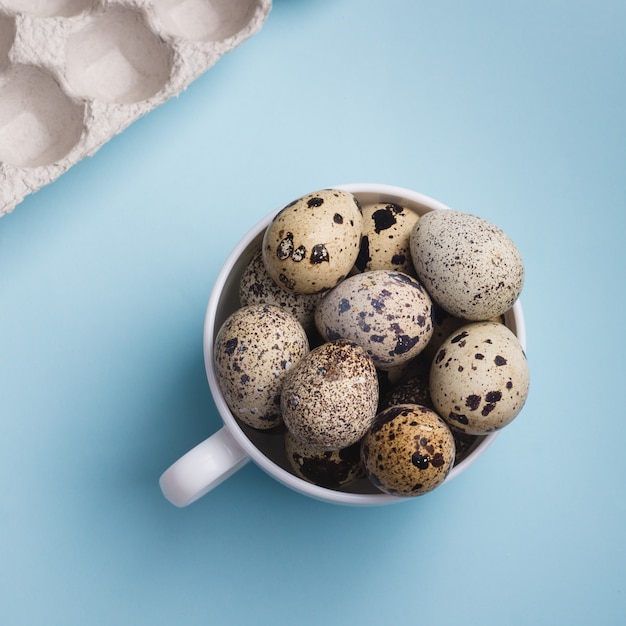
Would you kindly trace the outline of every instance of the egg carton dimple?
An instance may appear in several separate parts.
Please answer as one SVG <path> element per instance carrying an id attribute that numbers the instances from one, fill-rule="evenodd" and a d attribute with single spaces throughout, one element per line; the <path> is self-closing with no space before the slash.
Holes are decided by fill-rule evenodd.
<path id="1" fill-rule="evenodd" d="M 92 155 L 106 142 L 138 118 L 179 93 L 227 53 L 260 30 L 271 9 L 271 0 L 0 0 L 0 216 L 11 211 L 28 195 L 53 181 L 84 157 Z"/>

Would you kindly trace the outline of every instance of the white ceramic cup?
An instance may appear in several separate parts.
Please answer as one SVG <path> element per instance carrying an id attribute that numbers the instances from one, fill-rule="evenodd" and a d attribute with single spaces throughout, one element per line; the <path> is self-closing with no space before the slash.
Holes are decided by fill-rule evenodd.
<path id="1" fill-rule="evenodd" d="M 333 490 L 315 485 L 295 476 L 285 456 L 282 432 L 272 432 L 255 430 L 237 421 L 227 406 L 219 387 L 214 366 L 214 339 L 220 327 L 227 317 L 239 307 L 239 281 L 242 273 L 254 254 L 260 247 L 265 230 L 279 208 L 254 226 L 237 245 L 228 257 L 217 278 L 209 300 L 205 318 L 203 344 L 206 371 L 211 392 L 224 424 L 222 428 L 181 457 L 162 474 L 159 483 L 165 497 L 176 506 L 183 507 L 203 496 L 251 460 L 280 483 L 306 496 L 329 502 L 348 505 L 379 505 L 400 502 L 409 499 L 381 493 L 364 478 L 340 490 Z M 447 206 L 418 192 L 387 185 L 365 183 L 335 186 L 355 194 L 362 205 L 375 202 L 393 202 L 422 214 L 431 210 L 447 210 Z M 476 446 L 459 464 L 454 466 L 446 478 L 446 483 L 463 472 L 479 458 L 497 436 L 497 432 L 481 438 Z M 526 349 L 526 336 L 522 308 L 519 300 L 505 315 L 505 323 L 516 335 L 523 349 Z"/>

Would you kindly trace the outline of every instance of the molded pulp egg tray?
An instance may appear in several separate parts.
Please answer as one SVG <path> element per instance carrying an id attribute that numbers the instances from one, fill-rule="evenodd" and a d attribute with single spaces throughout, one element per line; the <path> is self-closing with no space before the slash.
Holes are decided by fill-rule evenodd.
<path id="1" fill-rule="evenodd" d="M 260 29 L 271 8 L 271 0 L 0 0 L 0 216 L 10 211 L 29 194 L 54 180 L 82 158 L 91 155 L 112 137 L 141 116 L 179 93 L 227 53 Z"/>

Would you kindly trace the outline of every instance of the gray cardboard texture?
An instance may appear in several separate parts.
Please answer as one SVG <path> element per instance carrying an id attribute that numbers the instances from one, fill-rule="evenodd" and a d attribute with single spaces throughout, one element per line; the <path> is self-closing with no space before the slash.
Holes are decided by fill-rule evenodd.
<path id="1" fill-rule="evenodd" d="M 28 195 L 53 181 L 84 157 L 91 155 L 110 139 L 138 118 L 179 93 L 229 51 L 257 32 L 263 24 L 271 8 L 271 0 L 0 0 L 0 216 L 9 212 Z"/>

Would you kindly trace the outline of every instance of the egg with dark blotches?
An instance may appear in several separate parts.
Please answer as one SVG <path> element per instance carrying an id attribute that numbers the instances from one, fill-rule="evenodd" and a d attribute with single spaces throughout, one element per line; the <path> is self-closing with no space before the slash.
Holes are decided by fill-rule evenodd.
<path id="1" fill-rule="evenodd" d="M 449 210 L 438 210 L 425 213 L 416 224 L 411 235 L 410 250 L 417 276 L 435 301 L 450 314 L 467 320 L 478 321 L 496 317 L 506 312 L 517 300 L 522 290 L 524 279 L 524 267 L 520 252 L 508 235 L 492 223 L 471 214 Z"/>
<path id="2" fill-rule="evenodd" d="M 273 219 L 265 231 L 262 246 L 263 261 L 272 279 L 287 290 L 299 293 L 315 293 L 333 288 L 350 272 L 358 255 L 363 220 L 360 206 L 355 196 L 343 190 L 325 189 L 306 195 L 285 206 Z"/>
<path id="3" fill-rule="evenodd" d="M 288 461 L 295 474 L 299 477 L 316 485 L 331 489 L 338 489 L 364 477 L 364 473 L 360 459 L 360 442 L 339 450 L 326 450 L 307 445 L 294 438 L 290 431 L 286 429 L 285 436 L 285 450 Z"/>
<path id="4" fill-rule="evenodd" d="M 485 436 L 477 435 L 473 435 L 459 431 L 454 428 L 450 428 L 455 441 L 455 446 L 456 450 L 455 455 L 454 466 L 458 465 L 466 459 L 476 448 L 480 443 L 484 440 Z"/>
<path id="5" fill-rule="evenodd" d="M 432 408 L 434 408 L 430 397 L 429 384 L 429 378 L 430 362 L 423 359 L 421 353 L 417 358 L 412 360 L 408 365 L 399 380 L 389 386 L 381 396 L 379 407 L 379 411 L 393 405 L 406 404 L 416 404 Z"/>
<path id="6" fill-rule="evenodd" d="M 245 268 L 242 274 L 239 285 L 239 298 L 242 306 L 257 304 L 272 304 L 285 309 L 295 316 L 307 332 L 314 328 L 314 314 L 316 306 L 323 296 L 324 292 L 312 294 L 303 294 L 292 292 L 282 288 L 271 278 L 263 262 L 260 248 Z"/>
<path id="7" fill-rule="evenodd" d="M 497 322 L 487 321 L 470 323 L 458 329 L 444 341 L 432 364 L 430 372 L 430 395 L 437 411 L 452 427 L 468 434 L 483 435 L 501 429 L 512 421 L 521 410 L 528 396 L 530 377 L 527 359 L 518 339 L 508 327 Z"/>
<path id="8" fill-rule="evenodd" d="M 414 226 L 419 218 L 419 213 L 395 203 L 376 203 L 363 206 L 363 230 L 358 257 L 355 263 L 355 270 L 361 272 L 382 269 L 387 269 L 401 271 L 410 275 L 415 275 L 410 252 L 410 236 Z"/>
<path id="9" fill-rule="evenodd" d="M 220 327 L 214 342 L 214 361 L 217 380 L 225 401 L 235 417 L 253 428 L 264 430 L 272 428 L 281 423 L 280 396 L 284 379 L 289 372 L 309 351 L 307 335 L 301 325 L 293 315 L 274 305 L 250 305 L 239 309 L 230 315 Z"/>
<path id="10" fill-rule="evenodd" d="M 327 449 L 341 449 L 356 443 L 368 429 L 375 417 L 378 403 L 378 381 L 375 368 L 371 359 L 361 347 L 350 341 L 340 340 L 325 343 L 309 352 L 287 375 L 283 385 L 280 404 L 285 425 L 296 439 L 310 446 Z"/>
<path id="11" fill-rule="evenodd" d="M 390 369 L 409 361 L 423 350 L 431 337 L 433 329 L 431 315 L 432 303 L 428 293 L 417 280 L 401 272 L 389 270 L 375 270 L 351 276 L 325 295 L 318 305 L 315 314 L 315 324 L 321 335 L 327 340 L 342 338 L 351 340 L 363 347 L 372 358 L 377 368 Z"/>
<path id="12" fill-rule="evenodd" d="M 371 483 L 386 493 L 399 496 L 419 496 L 431 491 L 443 483 L 453 465 L 455 456 L 455 443 L 453 435 L 447 424 L 430 408 L 413 404 L 403 404 L 389 407 L 378 414 L 372 426 L 363 439 L 361 445 L 361 458 L 366 475 Z"/>

